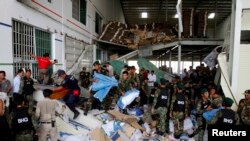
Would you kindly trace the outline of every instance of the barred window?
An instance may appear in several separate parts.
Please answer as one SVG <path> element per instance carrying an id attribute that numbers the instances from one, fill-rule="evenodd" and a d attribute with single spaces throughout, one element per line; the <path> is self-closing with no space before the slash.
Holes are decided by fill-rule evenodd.
<path id="1" fill-rule="evenodd" d="M 86 0 L 72 0 L 72 17 L 83 24 L 86 25 L 86 12 L 87 14 L 86 5 L 87 4 Z"/>
<path id="2" fill-rule="evenodd" d="M 31 69 L 33 78 L 37 79 L 38 77 L 38 72 L 37 63 L 30 55 L 30 53 L 40 56 L 47 52 L 47 53 L 51 54 L 51 34 L 47 32 L 41 30 L 25 23 L 13 20 L 13 58 L 14 72 L 12 73 L 16 74 L 17 70 L 21 68 Z M 50 67 L 50 71 L 52 72 L 52 70 Z"/>

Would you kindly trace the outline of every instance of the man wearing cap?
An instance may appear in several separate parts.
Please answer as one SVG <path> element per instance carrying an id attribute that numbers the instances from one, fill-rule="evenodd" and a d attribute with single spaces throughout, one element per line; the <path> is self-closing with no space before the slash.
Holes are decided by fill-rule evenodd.
<path id="1" fill-rule="evenodd" d="M 242 122 L 242 124 L 246 125 L 250 125 L 250 90 L 246 90 L 243 94 L 245 95 L 245 98 L 240 100 L 237 112 L 239 114 L 241 122 Z"/>
<path id="2" fill-rule="evenodd" d="M 40 131 L 39 137 L 39 141 L 46 141 L 48 136 L 50 136 L 50 140 L 53 141 L 57 141 L 57 129 L 55 124 L 56 116 L 56 111 L 60 113 L 61 112 L 57 111 L 59 106 L 56 100 L 52 100 L 49 98 L 52 93 L 52 90 L 48 89 L 44 89 L 43 92 L 43 94 L 45 98 L 37 103 L 36 114 L 36 116 L 39 120 L 41 124 L 39 131 Z"/>
<path id="3" fill-rule="evenodd" d="M 174 134 L 177 139 L 183 132 L 184 124 L 184 119 L 188 117 L 189 109 L 189 101 L 187 96 L 185 95 L 184 90 L 185 87 L 183 83 L 182 82 L 178 82 L 176 86 L 177 86 L 176 92 L 173 96 L 171 101 L 170 112 L 170 117 L 173 121 L 174 127 Z"/>
<path id="4" fill-rule="evenodd" d="M 166 122 L 167 120 L 167 110 L 170 103 L 170 97 L 169 99 L 170 91 L 167 87 L 166 88 L 167 82 L 164 78 L 161 78 L 160 81 L 160 91 L 157 98 L 156 103 L 154 103 L 153 108 L 156 109 L 155 114 L 159 114 L 159 123 L 157 124 L 158 134 L 163 135 L 166 131 L 166 127 L 168 127 Z"/>
<path id="5" fill-rule="evenodd" d="M 231 109 L 231 105 L 232 106 L 234 102 L 231 98 L 227 97 L 223 100 L 223 102 L 222 106 L 223 104 L 224 109 L 219 110 L 213 118 L 209 123 L 209 124 L 224 125 L 238 125 L 239 123 L 239 117 L 237 113 Z"/>
<path id="6" fill-rule="evenodd" d="M 209 99 L 209 94 L 207 89 L 205 88 L 201 90 L 201 97 L 198 101 L 196 105 L 197 105 L 196 107 L 197 115 L 197 119 L 198 129 L 196 130 L 196 134 L 198 131 L 198 140 L 201 141 L 203 140 L 204 133 L 206 126 L 206 121 L 202 115 L 202 114 L 208 110 L 208 108 L 211 104 L 210 100 Z"/>
<path id="7" fill-rule="evenodd" d="M 64 70 L 59 69 L 57 72 L 58 76 L 63 80 L 61 86 L 53 90 L 60 90 L 64 88 L 68 90 L 68 91 L 64 98 L 63 98 L 66 104 L 74 114 L 73 120 L 74 119 L 76 119 L 80 113 L 76 110 L 75 105 L 79 100 L 80 91 L 80 87 L 78 85 L 78 80 L 71 75 L 67 75 Z"/>
<path id="8" fill-rule="evenodd" d="M 100 62 L 99 61 L 95 61 L 93 64 L 92 77 L 94 74 L 94 72 L 99 73 L 105 75 L 107 75 L 107 71 L 106 73 L 105 69 L 102 68 Z"/>

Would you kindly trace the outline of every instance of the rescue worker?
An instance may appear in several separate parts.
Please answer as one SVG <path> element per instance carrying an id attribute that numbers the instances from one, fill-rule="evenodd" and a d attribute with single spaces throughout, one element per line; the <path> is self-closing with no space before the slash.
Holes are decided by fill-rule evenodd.
<path id="1" fill-rule="evenodd" d="M 197 102 L 196 106 L 197 116 L 197 120 L 198 128 L 195 132 L 199 133 L 198 134 L 198 141 L 203 141 L 204 132 L 206 127 L 206 121 L 202 115 L 203 115 L 203 113 L 207 111 L 209 106 L 211 105 L 211 103 L 209 99 L 209 94 L 207 89 L 205 88 L 201 90 L 201 97 Z"/>
<path id="2" fill-rule="evenodd" d="M 144 106 L 148 104 L 148 98 L 149 100 L 148 96 L 149 98 L 148 89 L 148 78 L 145 78 L 145 79 L 141 85 L 140 90 L 139 88 L 140 92 L 140 96 L 139 94 L 140 98 L 140 106 Z"/>
<path id="3" fill-rule="evenodd" d="M 78 81 L 75 77 L 71 75 L 67 75 L 65 71 L 60 69 L 57 71 L 58 77 L 59 77 L 63 80 L 61 86 L 53 90 L 55 90 L 55 91 L 63 89 L 63 88 L 68 90 L 66 95 L 64 96 L 63 100 L 64 100 L 66 104 L 74 114 L 73 119 L 76 119 L 79 115 L 79 111 L 77 111 L 75 107 L 77 102 L 79 101 L 80 91 L 80 87 L 78 85 Z"/>
<path id="4" fill-rule="evenodd" d="M 30 113 L 31 115 L 33 108 L 33 94 L 34 90 L 35 90 L 33 86 L 34 84 L 34 82 L 32 78 L 31 77 L 31 70 L 26 70 L 26 74 L 24 78 L 23 79 L 24 83 L 23 90 L 23 94 L 25 98 L 25 99 L 28 103 L 29 114 Z"/>
<path id="5" fill-rule="evenodd" d="M 245 92 L 243 93 L 245 96 L 245 98 L 240 100 L 237 112 L 239 114 L 241 121 L 242 124 L 246 125 L 250 125 L 250 90 L 245 90 Z"/>
<path id="6" fill-rule="evenodd" d="M 36 114 L 36 116 L 39 120 L 41 124 L 39 131 L 39 141 L 45 141 L 47 140 L 47 136 L 49 136 L 51 141 L 57 141 L 57 130 L 55 121 L 56 115 L 56 111 L 59 106 L 56 100 L 52 100 L 49 98 L 52 93 L 52 90 L 48 89 L 44 89 L 43 92 L 45 99 L 42 100 L 37 103 Z"/>
<path id="7" fill-rule="evenodd" d="M 184 119 L 188 117 L 189 111 L 189 103 L 188 98 L 185 94 L 184 92 L 184 88 L 185 88 L 183 83 L 179 82 L 178 82 L 176 86 L 177 88 L 176 92 L 172 97 L 170 109 L 170 117 L 173 121 L 174 127 L 174 135 L 176 138 L 180 138 L 179 137 L 183 132 L 184 123 Z"/>
<path id="8" fill-rule="evenodd" d="M 210 91 L 211 105 L 213 109 L 214 109 L 218 108 L 222 106 L 223 99 L 217 92 L 215 88 L 211 88 Z"/>
<path id="9" fill-rule="evenodd" d="M 129 79 L 135 83 L 135 85 L 137 88 L 138 90 L 141 86 L 139 76 L 136 72 L 136 70 L 135 66 L 131 66 L 130 68 Z"/>
<path id="10" fill-rule="evenodd" d="M 157 132 L 159 135 L 163 135 L 166 131 L 167 123 L 167 110 L 170 103 L 169 94 L 170 96 L 170 91 L 166 86 L 167 81 L 166 80 L 162 78 L 161 80 L 160 78 L 160 90 L 157 98 L 156 103 L 153 104 L 153 108 L 156 109 L 155 111 L 153 110 L 154 113 L 159 115 L 159 123 L 157 125 Z"/>
<path id="11" fill-rule="evenodd" d="M 154 103 L 154 99 L 158 97 L 157 93 L 160 93 L 158 92 L 159 90 L 159 85 L 156 81 L 154 84 L 154 88 L 152 89 L 150 94 L 149 97 L 149 105 L 152 105 Z"/>
<path id="12" fill-rule="evenodd" d="M 119 89 L 121 94 L 124 95 L 126 91 L 133 89 L 132 88 L 131 84 L 131 80 L 127 78 L 130 76 L 129 75 L 127 71 L 125 71 L 122 73 L 122 77 L 118 85 Z"/>
<path id="13" fill-rule="evenodd" d="M 219 126 L 228 125 L 239 125 L 239 117 L 237 113 L 231 109 L 231 105 L 232 106 L 234 102 L 231 98 L 227 97 L 223 100 L 223 102 L 222 106 L 223 104 L 224 109 L 220 109 L 213 118 L 210 122 L 210 124 L 219 125 Z"/>
<path id="14" fill-rule="evenodd" d="M 36 59 L 37 63 L 38 63 L 39 79 L 40 80 L 38 80 L 40 84 L 44 84 L 47 85 L 49 80 L 48 71 L 49 67 L 54 64 L 58 62 L 57 61 L 56 59 L 54 60 L 50 60 L 49 55 L 49 53 L 44 53 L 43 56 L 35 56 L 34 54 L 30 54 L 32 58 Z"/>
<path id="15" fill-rule="evenodd" d="M 28 113 L 28 109 L 24 104 L 24 98 L 22 95 L 18 95 L 16 98 L 15 102 L 17 106 L 15 110 L 11 113 L 12 121 L 11 119 L 11 124 L 12 130 L 15 136 L 15 140 L 18 141 L 33 141 L 33 135 L 35 132 L 32 122 L 32 120 L 30 114 Z"/>
<path id="16" fill-rule="evenodd" d="M 81 73 L 80 71 L 80 76 L 79 76 L 81 84 L 82 87 L 87 89 L 89 87 L 90 83 L 90 73 L 88 72 L 86 72 L 86 67 L 83 67 Z"/>

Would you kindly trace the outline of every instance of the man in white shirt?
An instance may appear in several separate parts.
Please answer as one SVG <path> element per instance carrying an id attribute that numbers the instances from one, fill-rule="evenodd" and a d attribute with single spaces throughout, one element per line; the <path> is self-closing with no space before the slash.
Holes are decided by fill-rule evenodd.
<path id="1" fill-rule="evenodd" d="M 154 75 L 154 70 L 151 70 L 151 73 L 148 74 L 148 87 L 149 85 L 148 89 L 148 91 L 149 89 L 148 94 L 150 94 L 151 90 L 154 86 L 154 82 L 156 82 L 156 78 L 157 80 L 155 73 Z"/>
<path id="2" fill-rule="evenodd" d="M 23 70 L 21 69 L 19 69 L 15 78 L 14 77 L 13 91 L 13 97 L 14 97 L 18 94 L 22 94 L 22 89 L 23 85 L 22 78 L 24 74 Z"/>

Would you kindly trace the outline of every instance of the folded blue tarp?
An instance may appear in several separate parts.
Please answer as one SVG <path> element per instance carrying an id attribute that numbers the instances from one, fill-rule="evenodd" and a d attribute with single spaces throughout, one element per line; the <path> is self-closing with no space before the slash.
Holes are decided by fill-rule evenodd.
<path id="1" fill-rule="evenodd" d="M 117 80 L 113 77 L 106 76 L 98 73 L 94 73 L 94 80 L 95 80 L 97 81 L 93 83 L 91 87 L 93 91 L 96 91 L 95 95 L 93 96 L 98 99 L 102 102 L 104 98 L 105 98 L 109 91 L 112 87 L 117 87 L 118 85 L 118 84 Z"/>
<path id="2" fill-rule="evenodd" d="M 125 95 L 120 97 L 117 103 L 117 104 L 120 109 L 124 109 L 127 105 L 131 104 L 134 100 L 136 98 L 139 96 L 140 91 L 136 89 L 131 89 L 133 90 L 130 90 L 126 92 L 125 91 Z"/>
<path id="3" fill-rule="evenodd" d="M 223 109 L 223 107 L 219 107 L 221 108 L 213 109 L 211 110 L 203 113 L 203 117 L 208 121 L 211 121 L 216 114 L 220 109 Z"/>

